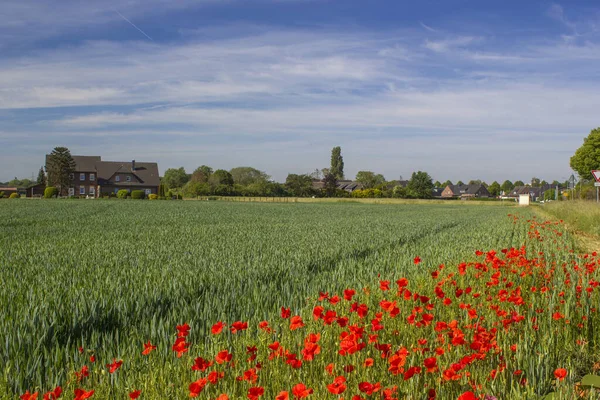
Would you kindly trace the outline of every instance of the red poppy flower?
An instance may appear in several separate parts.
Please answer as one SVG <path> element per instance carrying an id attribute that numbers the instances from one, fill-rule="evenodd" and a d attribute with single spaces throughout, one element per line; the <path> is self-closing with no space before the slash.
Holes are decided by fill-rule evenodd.
<path id="1" fill-rule="evenodd" d="M 31 393 L 27 390 L 24 394 L 20 396 L 20 399 L 23 400 L 36 400 L 38 395 L 38 392 Z"/>
<path id="2" fill-rule="evenodd" d="M 142 351 L 142 355 L 149 355 L 152 351 L 156 349 L 156 346 L 153 346 L 149 340 L 148 342 L 144 344 L 144 350 Z"/>
<path id="3" fill-rule="evenodd" d="M 75 374 L 77 378 L 78 383 L 79 382 L 84 378 L 88 377 L 89 375 L 89 370 L 87 366 L 85 364 L 78 373 L 76 370 Z"/>
<path id="4" fill-rule="evenodd" d="M 246 330 L 248 327 L 248 323 L 246 322 L 238 321 L 231 324 L 231 326 L 230 331 L 234 334 L 238 332 L 239 331 Z"/>
<path id="5" fill-rule="evenodd" d="M 477 400 L 477 398 L 473 392 L 469 391 L 460 395 L 457 399 L 458 400 Z"/>
<path id="6" fill-rule="evenodd" d="M 176 328 L 178 332 L 178 337 L 185 337 L 189 335 L 190 326 L 186 323 L 182 325 L 177 325 Z"/>
<path id="7" fill-rule="evenodd" d="M 94 393 L 94 390 L 88 392 L 82 389 L 77 388 L 74 392 L 75 396 L 74 400 L 83 400 L 88 399 L 92 397 Z"/>
<path id="8" fill-rule="evenodd" d="M 348 301 L 351 301 L 353 297 L 356 293 L 354 290 L 350 289 L 346 289 L 345 291 L 344 289 L 344 299 Z"/>
<path id="9" fill-rule="evenodd" d="M 190 384 L 189 387 L 190 397 L 198 397 L 198 396 L 203 390 L 206 385 L 207 385 L 208 381 L 206 378 L 201 378 L 196 381 Z"/>
<path id="10" fill-rule="evenodd" d="M 293 393 L 295 399 L 300 399 L 308 397 L 309 395 L 313 393 L 313 389 L 309 388 L 308 388 L 302 383 L 297 383 L 292 389 L 292 395 Z"/>
<path id="11" fill-rule="evenodd" d="M 226 325 L 226 324 L 220 321 L 219 321 L 213 325 L 211 329 L 211 333 L 214 335 L 217 335 L 221 333 Z"/>
<path id="12" fill-rule="evenodd" d="M 229 400 L 229 398 L 227 394 L 222 394 L 218 396 L 215 400 Z"/>
<path id="13" fill-rule="evenodd" d="M 290 317 L 291 313 L 291 309 L 289 308 L 287 308 L 281 307 L 281 317 L 284 319 L 286 319 Z"/>
<path id="14" fill-rule="evenodd" d="M 185 342 L 185 337 L 178 337 L 171 349 L 177 353 L 177 358 L 181 358 L 182 355 L 189 350 L 188 346 L 189 344 Z"/>
<path id="15" fill-rule="evenodd" d="M 59 398 L 61 396 L 62 392 L 62 388 L 59 386 L 58 386 L 52 391 L 50 391 L 45 394 L 44 395 L 43 400 L 55 400 Z"/>
<path id="16" fill-rule="evenodd" d="M 420 257 L 418 256 L 413 259 L 415 260 L 413 260 L 415 265 L 417 265 L 422 261 Z"/>
<path id="17" fill-rule="evenodd" d="M 438 368 L 437 363 L 437 359 L 434 357 L 429 357 L 431 358 L 426 358 L 424 361 L 424 365 L 427 369 L 427 372 L 435 372 L 437 369 Z"/>
<path id="18" fill-rule="evenodd" d="M 369 396 L 373 394 L 374 393 L 379 391 L 382 385 L 378 382 L 374 384 L 372 384 L 368 382 L 362 382 L 360 383 L 359 384 L 359 389 L 362 393 L 363 392 Z"/>
<path id="19" fill-rule="evenodd" d="M 295 316 L 291 318 L 290 323 L 290 330 L 295 330 L 303 327 L 304 325 L 304 324 L 301 317 L 299 316 Z"/>
<path id="20" fill-rule="evenodd" d="M 123 363 L 123 361 L 122 360 L 116 361 L 117 360 L 113 358 L 113 362 L 112 364 L 108 364 L 105 366 L 109 369 L 109 373 L 113 373 L 118 369 L 120 368 Z"/>
<path id="21" fill-rule="evenodd" d="M 334 379 L 333 383 L 327 385 L 328 391 L 332 394 L 341 394 L 346 390 L 346 386 L 345 384 L 346 380 L 344 376 L 339 376 Z"/>
<path id="22" fill-rule="evenodd" d="M 140 396 L 141 392 L 141 390 L 137 390 L 129 393 L 130 400 L 131 399 L 136 399 Z"/>
<path id="23" fill-rule="evenodd" d="M 275 400 L 289 400 L 289 395 L 287 391 L 282 391 L 276 396 Z"/>
<path id="24" fill-rule="evenodd" d="M 223 364 L 223 363 L 231 361 L 232 357 L 232 354 L 229 353 L 228 350 L 222 350 L 216 355 L 215 360 L 218 364 Z"/>
<path id="25" fill-rule="evenodd" d="M 562 368 L 557 368 L 554 372 L 554 376 L 560 381 L 564 380 L 568 373 L 566 369 Z"/>
<path id="26" fill-rule="evenodd" d="M 194 361 L 194 365 L 191 368 L 192 370 L 199 371 L 203 372 L 209 368 L 213 365 L 212 361 L 210 361 L 206 360 L 201 357 L 197 357 Z"/>
<path id="27" fill-rule="evenodd" d="M 256 400 L 264 394 L 264 388 L 260 387 L 252 387 L 248 389 L 248 391 L 247 398 L 250 400 Z"/>

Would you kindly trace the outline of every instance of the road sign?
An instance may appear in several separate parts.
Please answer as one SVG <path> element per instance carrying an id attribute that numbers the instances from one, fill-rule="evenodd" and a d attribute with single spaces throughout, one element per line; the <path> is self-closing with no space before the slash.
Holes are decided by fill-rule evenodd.
<path id="1" fill-rule="evenodd" d="M 591 170 L 592 174 L 597 182 L 600 182 L 600 170 Z"/>
<path id="2" fill-rule="evenodd" d="M 599 187 L 600 187 L 600 182 L 596 182 L 595 181 L 594 186 Z"/>

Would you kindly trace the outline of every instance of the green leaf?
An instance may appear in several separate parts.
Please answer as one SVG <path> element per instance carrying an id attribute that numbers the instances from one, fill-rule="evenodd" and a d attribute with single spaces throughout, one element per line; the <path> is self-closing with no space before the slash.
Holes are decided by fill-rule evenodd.
<path id="1" fill-rule="evenodd" d="M 555 400 L 556 396 L 554 395 L 557 393 L 553 392 L 551 392 L 549 393 L 543 397 L 542 398 L 541 400 Z"/>
<path id="2" fill-rule="evenodd" d="M 582 379 L 580 384 L 583 386 L 588 386 L 596 388 L 600 388 L 600 376 L 595 375 L 591 374 L 585 375 Z"/>

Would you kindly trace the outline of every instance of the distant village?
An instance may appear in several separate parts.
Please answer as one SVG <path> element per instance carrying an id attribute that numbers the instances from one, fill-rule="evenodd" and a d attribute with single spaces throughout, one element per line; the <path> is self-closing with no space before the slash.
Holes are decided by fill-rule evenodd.
<path id="1" fill-rule="evenodd" d="M 530 185 L 519 181 L 514 185 L 508 180 L 501 185 L 495 182 L 490 185 L 480 181 L 471 181 L 467 184 L 447 182 L 443 184 L 438 181 L 434 182 L 426 172 L 419 171 L 413 174 L 410 180 L 398 180 L 386 181 L 382 176 L 369 171 L 360 171 L 355 180 L 343 179 L 343 161 L 340 147 L 332 149 L 332 166 L 308 175 L 289 174 L 285 183 L 274 182 L 263 172 L 250 167 L 237 167 L 229 171 L 216 170 L 204 165 L 198 168 L 191 174 L 187 174 L 183 167 L 166 169 L 164 176 L 159 176 L 158 162 L 106 161 L 99 156 L 71 155 L 67 148 L 55 148 L 66 152 L 69 168 L 62 180 L 57 177 L 62 173 L 52 166 L 52 155 L 46 155 L 45 166 L 40 168 L 37 180 L 17 179 L 0 184 L 0 198 L 17 197 L 37 198 L 48 197 L 47 187 L 60 186 L 51 197 L 105 198 L 116 197 L 119 192 L 130 194 L 134 191 L 142 193 L 143 197 L 154 198 L 191 198 L 204 196 L 339 197 L 374 198 L 385 197 L 410 198 L 504 200 L 537 202 L 562 199 L 569 183 L 561 184 L 555 181 L 551 184 L 533 177 Z"/>

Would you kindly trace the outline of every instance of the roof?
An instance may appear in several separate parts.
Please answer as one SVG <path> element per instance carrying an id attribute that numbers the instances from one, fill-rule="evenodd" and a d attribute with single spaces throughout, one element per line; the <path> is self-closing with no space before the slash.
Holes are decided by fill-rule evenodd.
<path id="1" fill-rule="evenodd" d="M 96 163 L 101 161 L 101 156 L 85 156 L 73 155 L 72 157 L 75 162 L 76 166 L 75 170 L 78 172 L 94 172 L 96 169 Z M 48 165 L 48 160 L 50 155 L 46 154 L 46 165 Z"/>
<path id="2" fill-rule="evenodd" d="M 337 188 L 343 190 L 350 192 L 357 190 L 363 189 L 363 185 L 359 182 L 347 180 L 338 180 L 337 183 Z M 320 180 L 313 180 L 312 185 L 312 189 L 323 189 L 325 185 L 324 181 Z"/>
<path id="3" fill-rule="evenodd" d="M 487 190 L 483 184 L 472 184 L 468 185 L 448 185 L 454 196 L 465 195 L 474 195 L 479 193 L 483 189 L 486 193 Z"/>
<path id="4" fill-rule="evenodd" d="M 548 184 L 541 187 L 523 186 L 517 186 L 506 195 L 509 197 L 518 197 L 519 195 L 523 195 L 527 194 L 535 197 L 539 197 L 547 190 L 551 190 L 555 188 Z"/>
<path id="5" fill-rule="evenodd" d="M 135 161 L 135 169 L 132 170 L 133 162 L 102 161 L 97 163 L 96 164 L 99 183 L 101 180 L 108 181 L 117 173 L 133 173 L 141 182 L 120 182 L 114 184 L 126 186 L 160 186 L 160 180 L 157 163 L 153 162 L 139 162 Z"/>

